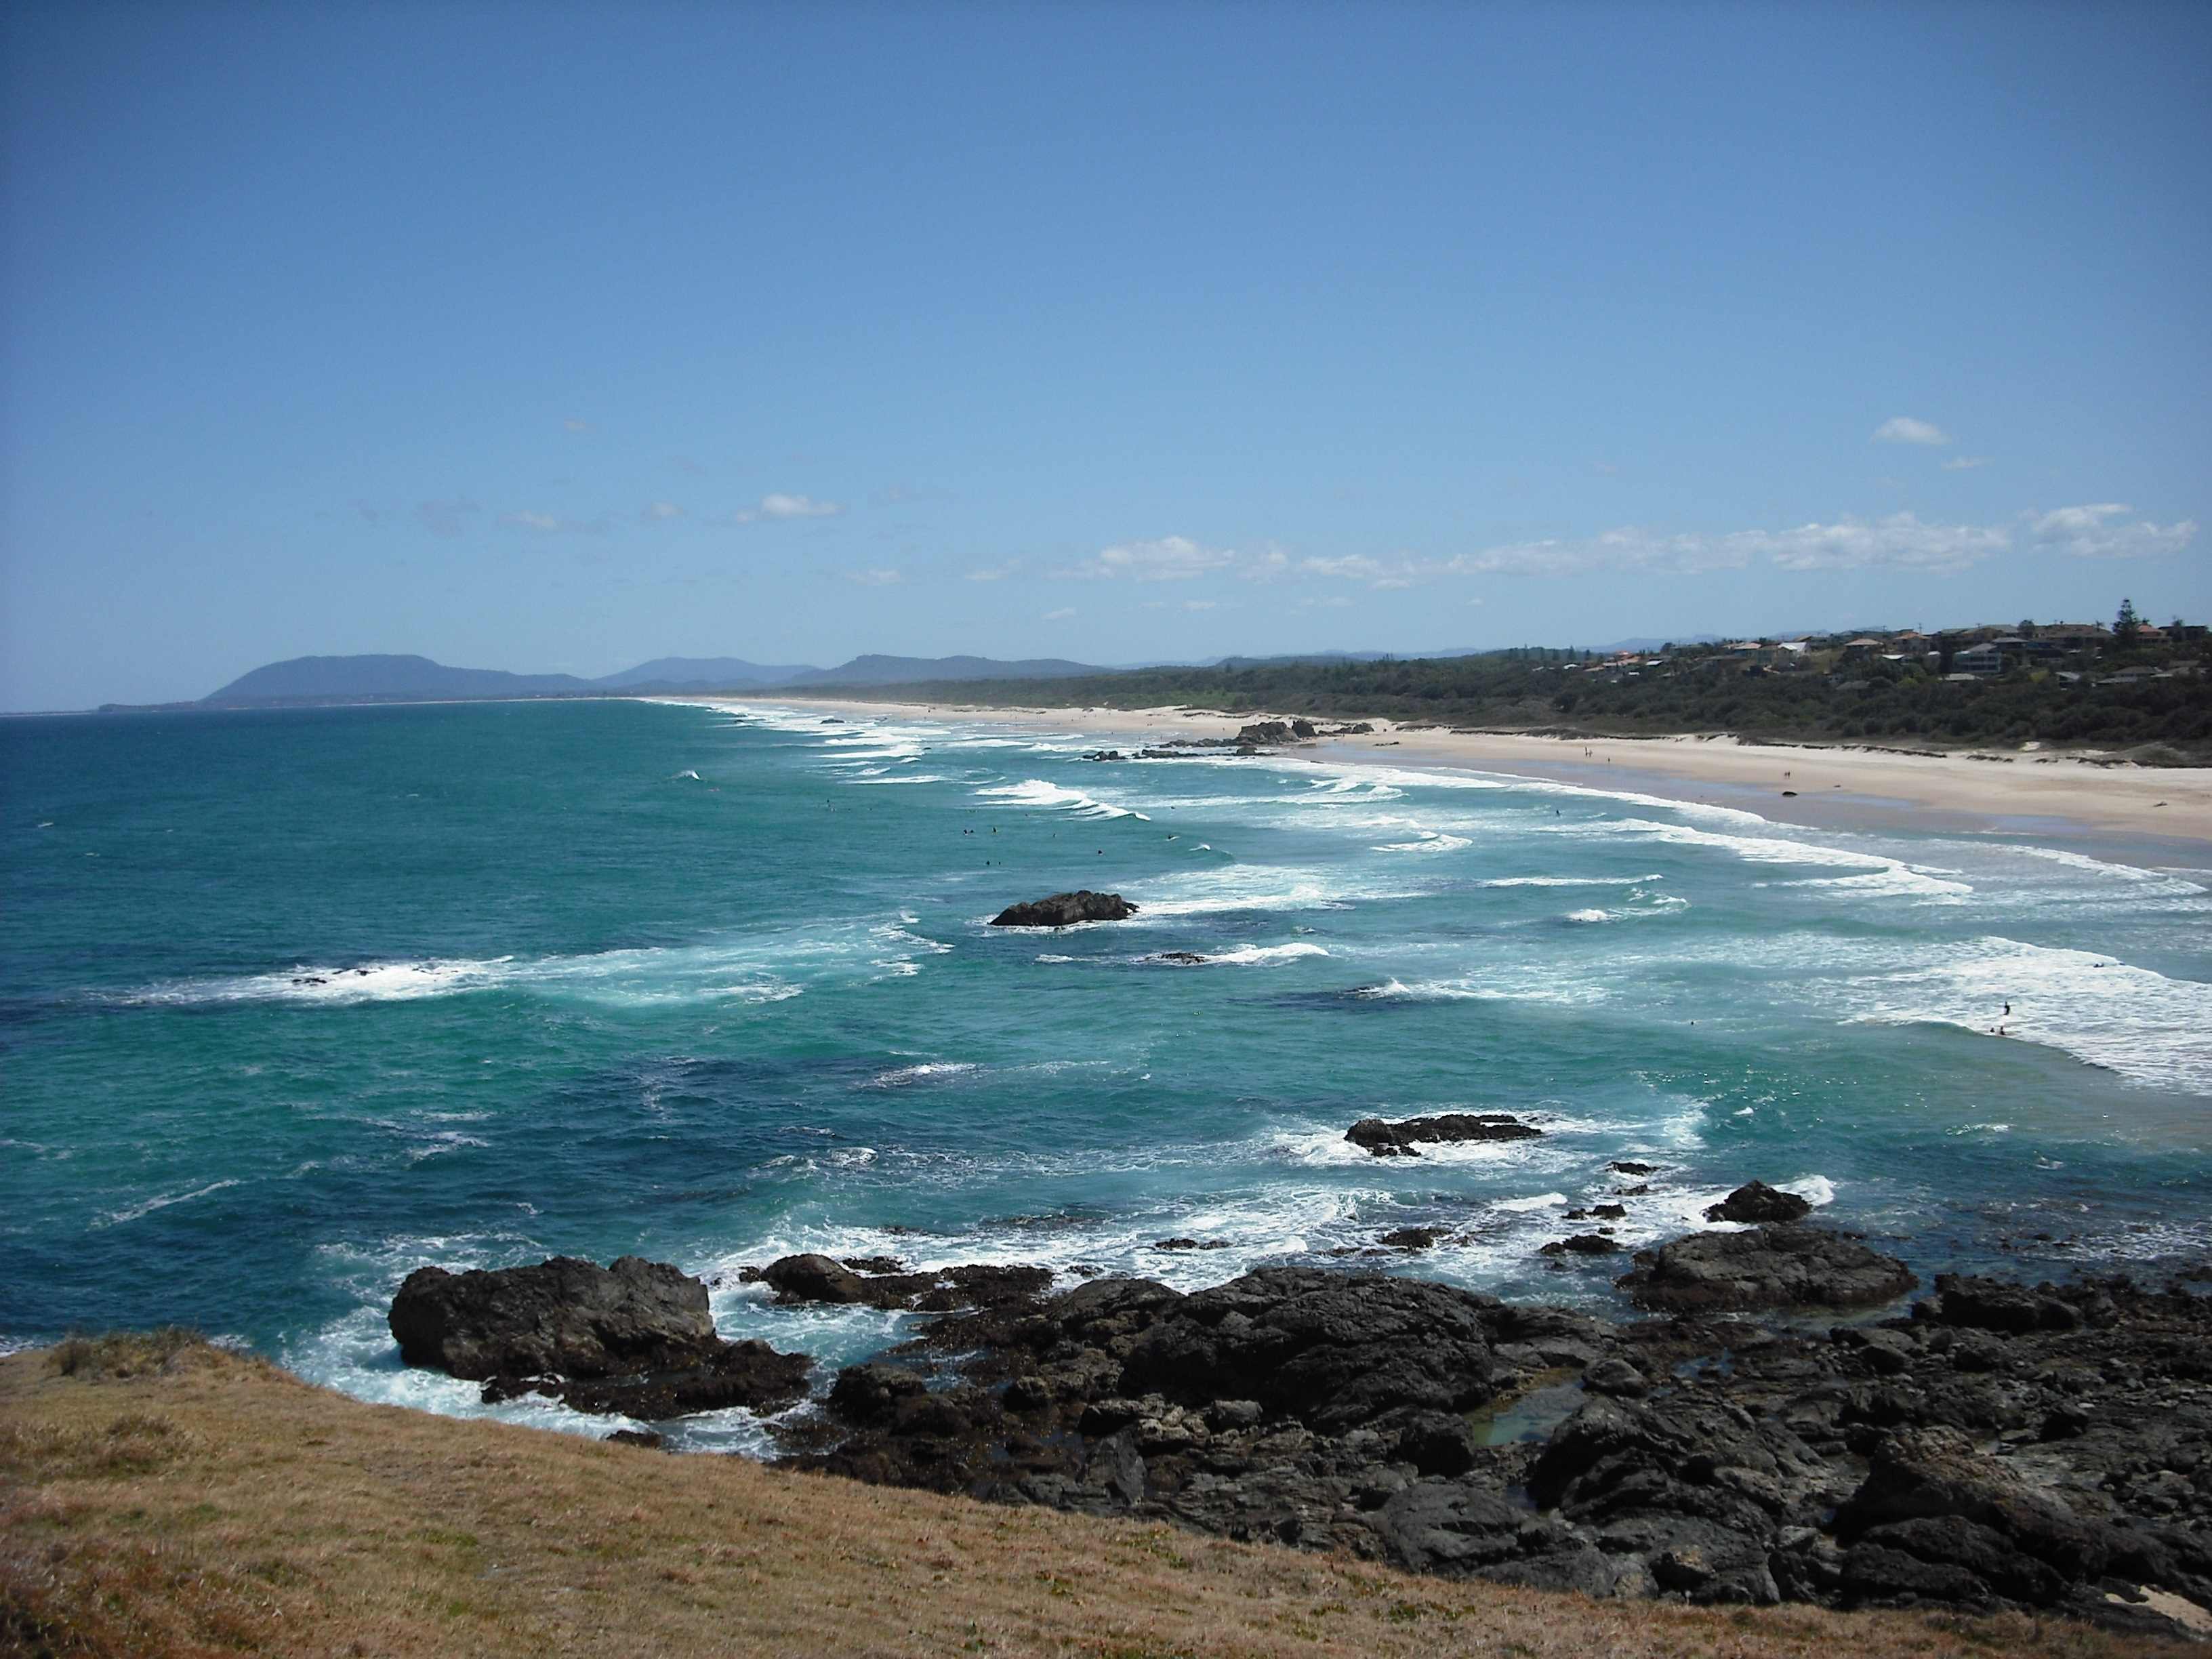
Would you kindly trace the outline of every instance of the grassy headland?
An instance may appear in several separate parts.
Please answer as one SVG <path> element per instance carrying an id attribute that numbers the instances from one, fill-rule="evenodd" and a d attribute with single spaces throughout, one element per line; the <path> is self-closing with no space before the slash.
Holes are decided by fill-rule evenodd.
<path id="1" fill-rule="evenodd" d="M 0 1652 L 63 1656 L 641 1654 L 1189 1656 L 2113 1656 L 2185 1651 L 2049 1620 L 1617 1603 L 1413 1577 L 1335 1558 L 773 1470 L 731 1457 L 676 1456 L 510 1426 L 362 1405 L 178 1333 L 82 1340 L 0 1360 Z"/>

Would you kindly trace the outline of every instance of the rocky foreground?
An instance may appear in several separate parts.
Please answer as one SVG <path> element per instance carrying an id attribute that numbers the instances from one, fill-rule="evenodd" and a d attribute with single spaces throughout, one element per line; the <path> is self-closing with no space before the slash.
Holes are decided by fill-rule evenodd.
<path id="1" fill-rule="evenodd" d="M 1948 1275 L 1908 1309 L 1911 1271 L 1847 1236 L 1785 1222 L 1694 1236 L 1639 1257 L 1621 1286 L 1655 1316 L 1620 1323 L 1394 1276 L 1279 1267 L 1188 1295 L 1146 1279 L 1098 1279 L 1055 1296 L 1016 1269 L 894 1273 L 900 1264 L 788 1257 L 761 1274 L 781 1298 L 945 1309 L 901 1348 L 839 1372 L 817 1404 L 777 1419 L 788 1466 L 1018 1504 L 1166 1521 L 1203 1532 L 1341 1553 L 1443 1577 L 1690 1602 L 2042 1609 L 2165 1634 L 2212 1632 L 2212 1303 L 2179 1284 L 2154 1291 L 2119 1278 L 2036 1287 Z M 1894 1316 L 1831 1325 L 1818 1312 L 1893 1305 Z"/>

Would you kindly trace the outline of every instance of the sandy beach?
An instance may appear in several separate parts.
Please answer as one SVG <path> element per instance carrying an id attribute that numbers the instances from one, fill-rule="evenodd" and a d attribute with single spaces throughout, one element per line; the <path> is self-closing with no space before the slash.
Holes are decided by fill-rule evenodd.
<path id="1" fill-rule="evenodd" d="M 1533 736 L 1460 732 L 1375 719 L 1372 734 L 1322 739 L 1275 751 L 1283 759 L 1461 769 L 1733 807 L 1785 823 L 1873 830 L 1907 828 L 1957 833 L 2004 833 L 2094 842 L 2107 855 L 2145 864 L 2212 865 L 2212 769 L 2148 768 L 2030 750 L 1911 754 L 1877 749 L 1746 744 L 1731 738 L 1603 738 L 1586 741 Z M 1181 708 L 1004 708 L 901 701 L 755 698 L 709 699 L 741 705 L 815 708 L 850 719 L 928 717 L 998 723 L 1036 732 L 1073 732 L 1123 750 L 1183 738 L 1227 738 L 1267 714 L 1219 714 Z"/>

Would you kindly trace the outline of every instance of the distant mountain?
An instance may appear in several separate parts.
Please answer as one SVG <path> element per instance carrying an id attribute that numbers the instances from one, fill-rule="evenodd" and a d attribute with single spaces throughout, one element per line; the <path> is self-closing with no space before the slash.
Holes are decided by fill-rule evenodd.
<path id="1" fill-rule="evenodd" d="M 618 673 L 589 680 L 569 675 L 520 675 L 503 671 L 447 667 L 417 654 L 303 657 L 256 668 L 202 701 L 209 707 L 244 706 L 292 702 L 408 701 L 653 691 L 759 690 L 797 685 L 888 685 L 932 681 L 1060 678 L 1109 672 L 1060 659 L 1004 662 L 969 655 L 930 659 L 867 654 L 827 671 L 806 665 L 763 665 L 733 658 L 653 659 Z"/>
<path id="2" fill-rule="evenodd" d="M 338 657 L 304 657 L 258 667 L 203 700 L 212 706 L 294 701 L 399 700 L 498 697 L 589 690 L 592 683 L 568 675 L 519 675 L 501 671 L 447 667 L 419 655 L 359 655 Z"/>
<path id="3" fill-rule="evenodd" d="M 763 666 L 743 659 L 725 657 L 710 659 L 662 658 L 592 682 L 595 685 L 611 689 L 659 685 L 672 687 L 726 687 L 781 684 L 819 671 L 806 665 Z"/>
<path id="4" fill-rule="evenodd" d="M 938 681 L 1066 678 L 1111 672 L 1097 666 L 1055 659 L 1003 661 L 972 656 L 921 659 L 872 654 L 861 656 L 834 669 L 813 670 L 793 676 L 787 684 L 882 685 Z"/>

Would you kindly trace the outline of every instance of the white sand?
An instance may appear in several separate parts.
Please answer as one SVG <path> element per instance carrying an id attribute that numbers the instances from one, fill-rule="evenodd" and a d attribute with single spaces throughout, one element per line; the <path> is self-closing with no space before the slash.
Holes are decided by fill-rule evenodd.
<path id="1" fill-rule="evenodd" d="M 1871 749 L 1747 744 L 1730 738 L 1571 740 L 1540 737 L 1459 733 L 1376 720 L 1371 736 L 1333 738 L 1277 750 L 1279 758 L 1437 767 L 1549 780 L 1746 808 L 1779 822 L 1871 828 L 1897 827 L 2153 839 L 2137 856 L 2198 862 L 2212 853 L 2212 768 L 2150 768 L 2021 750 L 1911 754 Z M 940 703 L 769 697 L 710 700 L 821 709 L 854 718 L 928 716 L 1079 735 L 1123 750 L 1178 738 L 1231 737 L 1244 723 L 1281 716 L 1203 714 L 1180 708 L 1133 711 L 1085 708 L 1001 708 Z"/>

